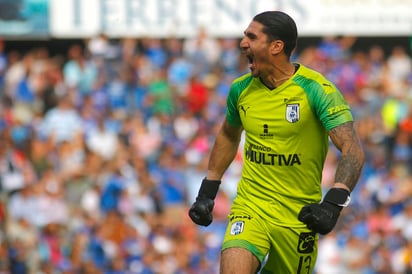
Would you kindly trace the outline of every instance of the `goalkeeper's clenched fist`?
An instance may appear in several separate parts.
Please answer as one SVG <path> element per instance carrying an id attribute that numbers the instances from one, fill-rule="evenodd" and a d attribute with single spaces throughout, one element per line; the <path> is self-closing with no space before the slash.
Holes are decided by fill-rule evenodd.
<path id="1" fill-rule="evenodd" d="M 350 201 L 350 192 L 342 188 L 333 188 L 328 191 L 323 200 L 320 204 L 312 204 L 304 206 L 301 210 L 299 214 L 298 219 L 307 225 L 308 228 L 323 235 L 329 233 L 334 228 L 336 224 L 342 208 L 348 205 Z"/>
<path id="2" fill-rule="evenodd" d="M 213 221 L 213 217 L 212 213 L 214 205 L 214 200 L 218 191 L 221 181 L 219 180 L 209 180 L 205 177 L 202 181 L 196 200 L 191 207 L 189 211 L 189 215 L 193 222 L 199 225 L 206 226 L 210 225 Z"/>

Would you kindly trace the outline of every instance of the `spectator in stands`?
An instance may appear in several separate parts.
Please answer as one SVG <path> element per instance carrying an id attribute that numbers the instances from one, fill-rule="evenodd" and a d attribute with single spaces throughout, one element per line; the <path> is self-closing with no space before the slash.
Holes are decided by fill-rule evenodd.
<path id="1" fill-rule="evenodd" d="M 72 89 L 78 89 L 81 96 L 82 95 L 89 94 L 96 80 L 97 74 L 97 69 L 95 64 L 90 60 L 86 56 L 84 50 L 81 45 L 75 44 L 69 47 L 68 56 L 69 60 L 64 65 L 63 70 L 64 76 L 64 80 L 67 86 Z"/>
<path id="2" fill-rule="evenodd" d="M 199 38 L 185 39 L 174 37 L 147 44 L 136 38 L 121 38 L 119 44 L 90 44 L 90 53 L 76 48 L 72 57 L 66 52 L 50 57 L 44 49 L 34 49 L 27 52 L 10 49 L 0 57 L 1 96 L 0 119 L 0 153 L 1 191 L 9 199 L 1 201 L 8 218 L 0 212 L 1 221 L 8 229 L 0 234 L 0 271 L 10 271 L 8 257 L 26 274 L 61 272 L 104 274 L 115 270 L 134 273 L 152 274 L 168 270 L 177 273 L 217 273 L 216 263 L 226 220 L 227 205 L 234 196 L 241 168 L 242 158 L 240 152 L 226 175 L 221 197 L 217 197 L 215 223 L 206 229 L 194 226 L 185 214 L 178 217 L 171 228 L 164 223 L 165 202 L 174 202 L 179 206 L 189 206 L 197 192 L 192 183 L 201 180 L 207 157 L 206 153 L 223 114 L 229 84 L 234 77 L 248 70 L 243 58 L 238 59 L 237 39 L 222 40 L 200 33 Z M 408 151 L 405 136 L 397 136 L 397 129 L 410 133 L 408 119 L 411 107 L 407 99 L 411 89 L 410 77 L 400 84 L 399 79 L 408 77 L 410 53 L 405 47 L 401 56 L 390 51 L 388 58 L 379 44 L 362 47 L 362 51 L 354 51 L 350 46 L 352 38 L 341 40 L 337 38 L 297 50 L 293 58 L 326 73 L 333 65 L 333 76 L 351 89 L 358 130 L 368 158 L 357 190 L 352 195 L 353 207 L 344 213 L 335 232 L 319 239 L 319 261 L 328 260 L 328 271 L 349 267 L 349 263 L 333 262 L 334 254 L 345 254 L 345 262 L 354 254 L 353 242 L 362 243 L 358 258 L 370 258 L 362 268 L 369 273 L 407 273 L 411 268 L 411 210 L 410 183 L 412 179 L 410 165 L 404 161 Z M 190 77 L 195 75 L 206 88 L 207 104 L 198 108 L 198 116 L 182 108 L 186 105 L 184 96 Z M 108 144 L 91 145 L 89 137 L 95 135 L 99 119 L 105 122 L 105 133 L 110 133 L 110 141 L 116 139 L 116 149 Z M 17 93 L 18 84 L 23 82 L 34 103 L 28 108 L 22 108 Z M 395 153 L 400 161 L 391 165 L 386 162 L 392 154 L 385 154 L 385 136 L 393 137 Z M 114 176 L 121 182 L 110 202 L 99 203 L 108 197 L 109 183 Z M 111 223 L 105 230 L 103 226 L 112 222 L 119 225 L 128 237 L 120 237 Z M 327 172 L 333 172 L 335 153 L 331 151 Z M 65 94 L 58 91 L 66 82 L 74 85 Z M 107 54 L 98 65 L 89 53 L 96 55 Z M 154 78 L 159 65 L 165 70 L 162 78 Z M 167 102 L 158 102 L 154 95 L 163 93 Z M 348 69 L 356 68 L 360 75 L 346 74 Z M 362 79 L 361 85 L 352 85 L 352 79 Z M 117 208 L 115 217 L 107 208 Z M 404 97 L 398 97 L 394 91 L 401 91 Z M 325 173 L 325 186 L 330 177 Z M 121 112 L 113 111 L 119 104 Z M 316 271 L 322 273 L 322 264 Z M 121 97 L 115 97 L 120 89 Z"/>
<path id="3" fill-rule="evenodd" d="M 83 123 L 81 117 L 77 111 L 74 107 L 73 102 L 73 97 L 76 90 L 63 86 L 61 86 L 56 89 L 56 91 L 58 98 L 58 104 L 53 108 L 48 111 L 45 115 L 38 132 L 39 135 L 45 138 L 50 138 L 57 144 L 64 141 L 70 141 L 74 139 L 77 134 L 83 134 Z"/>

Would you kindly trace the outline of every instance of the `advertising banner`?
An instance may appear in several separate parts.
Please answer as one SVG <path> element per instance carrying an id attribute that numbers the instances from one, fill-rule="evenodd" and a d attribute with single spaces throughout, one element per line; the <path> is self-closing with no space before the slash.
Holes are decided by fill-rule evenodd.
<path id="1" fill-rule="evenodd" d="M 34 38 L 49 37 L 49 0 L 0 0 L 0 36 L 5 38 L 10 37 L 14 39 L 22 38 L 26 39 L 31 37 Z"/>
<path id="2" fill-rule="evenodd" d="M 261 0 L 50 0 L 50 32 L 53 37 L 86 37 L 100 33 L 104 33 L 111 37 L 119 37 L 130 36 L 139 37 L 143 36 L 164 37 L 174 36 L 185 37 L 194 35 L 200 27 L 205 27 L 212 36 L 239 37 L 253 16 L 259 12 L 266 10 L 283 10 L 295 18 L 301 36 L 351 35 L 364 36 L 410 36 L 412 32 L 412 0 Z M 46 3 L 48 0 L 0 0 L 4 3 Z M 34 19 L 38 19 L 39 12 L 33 13 L 33 25 L 39 25 Z M 42 31 L 47 24 L 43 23 L 38 31 Z M 24 9 L 20 9 L 20 13 L 24 14 Z M 48 11 L 42 11 L 44 15 Z"/>

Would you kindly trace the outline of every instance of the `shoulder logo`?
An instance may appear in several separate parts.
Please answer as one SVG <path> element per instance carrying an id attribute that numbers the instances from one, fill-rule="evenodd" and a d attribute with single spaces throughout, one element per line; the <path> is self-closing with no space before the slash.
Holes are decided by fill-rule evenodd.
<path id="1" fill-rule="evenodd" d="M 323 89 L 326 94 L 328 94 L 336 91 L 336 90 L 332 84 L 328 83 L 322 83 Z"/>
<path id="2" fill-rule="evenodd" d="M 286 120 L 291 123 L 296 123 L 300 118 L 300 105 L 298 104 L 287 104 L 286 107 Z"/>
<path id="3" fill-rule="evenodd" d="M 243 111 L 244 115 L 245 117 L 246 115 L 247 110 L 251 107 L 249 106 L 240 105 L 240 110 Z"/>

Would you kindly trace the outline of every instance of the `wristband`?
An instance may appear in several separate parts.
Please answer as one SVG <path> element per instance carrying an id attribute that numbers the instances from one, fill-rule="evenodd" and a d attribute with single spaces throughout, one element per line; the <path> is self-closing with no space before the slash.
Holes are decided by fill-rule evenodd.
<path id="1" fill-rule="evenodd" d="M 350 203 L 351 199 L 350 197 L 350 193 L 348 190 L 341 188 L 331 188 L 327 193 L 324 198 L 324 201 L 334 204 L 341 207 L 347 207 Z"/>
<path id="2" fill-rule="evenodd" d="M 198 193 L 198 197 L 205 197 L 214 200 L 216 196 L 219 189 L 220 183 L 221 185 L 221 180 L 209 180 L 206 178 L 205 177 L 202 181 L 201 186 Z"/>

